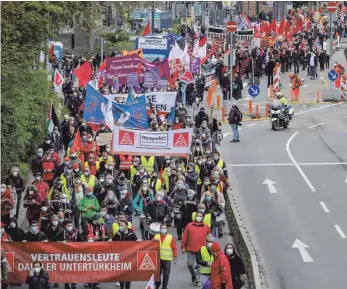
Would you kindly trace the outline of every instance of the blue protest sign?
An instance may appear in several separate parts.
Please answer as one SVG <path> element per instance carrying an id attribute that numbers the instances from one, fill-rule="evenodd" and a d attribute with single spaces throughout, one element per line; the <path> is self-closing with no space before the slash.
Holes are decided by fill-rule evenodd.
<path id="1" fill-rule="evenodd" d="M 255 97 L 259 95 L 260 91 L 260 90 L 259 86 L 255 85 L 251 85 L 248 90 L 249 95 L 255 98 Z"/>
<path id="2" fill-rule="evenodd" d="M 151 72 L 148 72 L 144 73 L 144 82 L 143 86 L 146 87 L 150 88 L 154 87 L 154 78 L 152 73 Z"/>
<path id="3" fill-rule="evenodd" d="M 338 75 L 336 71 L 335 70 L 331 70 L 330 72 L 329 70 L 328 76 L 329 80 L 333 82 L 337 79 Z"/>
<path id="4" fill-rule="evenodd" d="M 137 73 L 128 73 L 127 78 L 127 86 L 130 87 L 137 87 L 139 85 L 138 81 L 138 77 Z"/>

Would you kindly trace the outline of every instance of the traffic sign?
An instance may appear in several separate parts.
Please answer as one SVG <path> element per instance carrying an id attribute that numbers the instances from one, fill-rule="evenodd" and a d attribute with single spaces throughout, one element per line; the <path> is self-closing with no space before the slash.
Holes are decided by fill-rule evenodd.
<path id="1" fill-rule="evenodd" d="M 235 32 L 237 29 L 237 23 L 233 21 L 229 21 L 228 23 L 227 21 L 226 28 L 229 32 Z"/>
<path id="2" fill-rule="evenodd" d="M 328 76 L 329 80 L 333 82 L 337 79 L 338 75 L 336 71 L 335 70 L 331 70 L 330 72 L 329 70 Z"/>
<path id="3" fill-rule="evenodd" d="M 255 97 L 259 95 L 260 91 L 260 90 L 259 86 L 255 85 L 251 85 L 248 90 L 249 95 L 255 98 Z"/>
<path id="4" fill-rule="evenodd" d="M 329 2 L 327 5 L 327 10 L 331 13 L 337 12 L 336 11 L 338 8 L 338 6 L 336 2 Z"/>

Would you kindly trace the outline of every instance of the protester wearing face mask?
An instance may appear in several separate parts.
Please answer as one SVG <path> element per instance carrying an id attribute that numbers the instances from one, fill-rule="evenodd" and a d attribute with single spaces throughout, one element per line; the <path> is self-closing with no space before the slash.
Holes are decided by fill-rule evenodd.
<path id="1" fill-rule="evenodd" d="M 201 137 L 204 133 L 206 135 L 206 139 L 209 140 L 211 139 L 211 131 L 208 126 L 208 122 L 205 120 L 203 120 L 201 125 L 199 129 L 199 134 Z M 206 149 L 209 146 L 205 146 Z"/>
<path id="2" fill-rule="evenodd" d="M 128 221 L 131 222 L 132 222 L 132 217 L 134 210 L 133 204 L 133 200 L 130 196 L 130 193 L 126 191 L 121 191 L 120 194 L 121 195 L 120 202 L 120 208 L 122 212 L 126 215 Z"/>
<path id="3" fill-rule="evenodd" d="M 51 186 L 53 182 L 57 167 L 58 167 L 58 163 L 56 161 L 52 156 L 49 151 L 46 151 L 44 158 L 42 160 L 42 166 L 43 172 L 42 179 L 46 182 Z"/>
<path id="4" fill-rule="evenodd" d="M 84 169 L 84 172 L 82 176 L 81 177 L 82 184 L 88 187 L 93 189 L 95 186 L 97 182 L 97 180 L 96 176 L 95 176 L 90 173 L 90 169 L 88 167 Z"/>
<path id="5" fill-rule="evenodd" d="M 39 218 L 38 220 L 41 231 L 46 232 L 46 230 L 51 221 L 51 220 L 53 213 L 50 206 L 49 202 L 46 200 L 45 200 L 41 202 L 41 206 Z"/>
<path id="6" fill-rule="evenodd" d="M 27 219 L 30 224 L 33 220 L 38 220 L 40 213 L 40 209 L 42 200 L 40 194 L 39 196 L 38 192 L 34 186 L 29 186 L 26 191 L 25 195 L 24 196 L 24 202 L 23 207 L 26 208 L 26 215 Z"/>
<path id="7" fill-rule="evenodd" d="M 214 242 L 211 247 L 211 251 L 213 256 L 214 256 L 214 261 L 212 264 L 211 268 L 210 285 L 210 289 L 224 289 L 233 288 L 232 283 L 230 266 L 228 258 L 220 248 L 220 245 L 216 242 Z"/>
<path id="8" fill-rule="evenodd" d="M 43 155 L 43 150 L 44 149 L 40 148 L 38 150 L 37 148 L 37 153 L 35 157 L 33 159 L 31 163 L 31 169 L 34 176 L 37 174 L 35 173 L 43 173 L 41 162 Z"/>
<path id="9" fill-rule="evenodd" d="M 58 166 L 57 170 L 56 171 L 56 176 L 60 176 L 64 173 L 66 172 L 67 168 L 71 165 L 70 162 L 70 158 L 68 157 L 64 157 L 62 164 Z"/>
<path id="10" fill-rule="evenodd" d="M 48 151 L 50 147 L 51 143 L 51 140 L 49 136 L 47 136 L 46 135 L 45 140 L 42 145 L 42 146 L 44 153 Z"/>
<path id="11" fill-rule="evenodd" d="M 210 229 L 211 228 L 212 222 L 212 217 L 211 213 L 207 212 L 206 209 L 205 204 L 201 203 L 199 203 L 198 207 L 198 211 L 193 213 L 192 216 L 192 218 L 193 222 L 196 218 L 196 215 L 199 213 L 203 214 L 203 223 L 207 225 Z"/>
<path id="12" fill-rule="evenodd" d="M 129 169 L 130 175 L 130 184 L 133 185 L 134 183 L 134 178 L 138 170 L 140 163 L 140 159 L 138 157 L 134 157 L 133 159 L 133 163 L 130 167 Z M 138 193 L 136 192 L 134 191 L 134 193 Z"/>
<path id="13" fill-rule="evenodd" d="M 94 188 L 94 194 L 96 197 L 99 203 L 101 204 L 104 199 L 105 199 L 107 192 L 105 188 L 106 184 L 105 174 L 100 174 L 99 177 L 99 179 Z"/>
<path id="14" fill-rule="evenodd" d="M 7 225 L 9 222 L 11 209 L 13 209 L 15 205 L 14 199 L 10 189 L 9 190 L 6 184 L 1 184 L 1 221 L 5 224 Z"/>
<path id="15" fill-rule="evenodd" d="M 116 188 L 118 192 L 126 191 L 126 192 L 130 194 L 130 198 L 133 194 L 132 189 L 132 187 L 130 183 L 126 177 L 124 173 L 120 173 L 117 180 L 116 181 Z M 116 194 L 119 195 L 120 200 L 121 198 L 121 194 Z"/>
<path id="16" fill-rule="evenodd" d="M 84 134 L 82 133 L 86 132 L 88 136 L 89 133 L 92 137 L 93 132 L 92 128 L 89 126 L 85 120 L 82 120 L 81 124 L 79 128 L 81 134 Z"/>
<path id="17" fill-rule="evenodd" d="M 235 252 L 233 244 L 229 243 L 225 246 L 225 248 L 224 252 L 227 257 L 229 261 L 231 273 L 233 289 L 240 289 L 246 284 L 246 280 L 247 280 L 244 266 L 242 261 L 240 257 Z"/>
<path id="18" fill-rule="evenodd" d="M 96 157 L 94 153 L 89 153 L 88 160 L 84 165 L 84 168 L 89 168 L 90 170 L 91 175 L 97 176 L 97 171 L 98 171 L 100 167 L 100 164 L 98 160 L 96 160 Z"/>
<path id="19" fill-rule="evenodd" d="M 160 226 L 160 234 L 156 234 L 153 239 L 160 243 L 160 270 L 162 277 L 162 281 L 156 281 L 155 284 L 156 288 L 159 288 L 162 283 L 162 288 L 167 289 L 168 287 L 171 264 L 172 260 L 175 265 L 177 261 L 177 246 L 175 240 L 171 234 L 167 233 L 167 226 L 164 222 Z"/>
<path id="20" fill-rule="evenodd" d="M 176 108 L 177 107 L 176 111 L 175 116 L 179 118 L 179 121 L 182 125 L 185 121 L 185 118 L 188 113 L 186 109 L 187 108 L 184 108 L 182 103 L 177 103 L 177 104 Z"/>
<path id="21" fill-rule="evenodd" d="M 15 188 L 17 196 L 16 207 L 16 216 L 18 219 L 19 209 L 22 197 L 22 194 L 25 189 L 24 181 L 21 175 L 19 168 L 16 166 L 15 166 L 11 168 L 11 172 L 10 175 L 6 178 L 5 183 L 8 184 L 11 182 L 13 187 Z"/>
<path id="22" fill-rule="evenodd" d="M 60 179 L 63 181 L 63 185 L 68 188 L 72 187 L 73 185 L 73 170 L 71 165 L 68 165 L 64 173 L 60 175 Z"/>
<path id="23" fill-rule="evenodd" d="M 9 225 L 7 226 L 5 230 L 8 235 L 9 235 L 13 242 L 20 242 L 23 240 L 25 232 L 24 231 L 24 230 L 18 227 L 17 219 L 15 217 L 11 217 L 9 221 Z"/>
<path id="24" fill-rule="evenodd" d="M 132 224 L 128 219 L 127 221 L 126 215 L 122 211 L 118 213 L 116 221 L 112 224 L 111 232 L 110 236 L 112 240 L 113 239 L 115 235 L 119 232 L 120 224 L 120 222 L 124 222 L 127 224 L 127 228 L 133 230 L 131 231 L 135 231 L 135 229 Z M 110 239 L 109 241 L 111 241 Z"/>
<path id="25" fill-rule="evenodd" d="M 5 226 L 6 226 L 5 224 L 1 222 L 1 230 L 0 228 L 1 242 L 4 242 L 9 243 L 13 242 L 13 241 L 9 235 L 5 232 Z"/>
<path id="26" fill-rule="evenodd" d="M 51 141 L 51 143 L 54 147 L 54 151 L 59 152 L 61 154 L 65 153 L 63 151 L 63 139 L 62 135 L 59 131 L 59 128 L 56 126 L 54 126 L 53 132 L 52 132 L 50 137 Z"/>
<path id="27" fill-rule="evenodd" d="M 168 206 L 163 199 L 164 193 L 163 191 L 159 191 L 155 194 L 155 198 L 150 204 L 148 210 L 152 222 L 157 222 L 161 223 L 167 221 L 170 210 Z"/>
<path id="28" fill-rule="evenodd" d="M 195 120 L 195 126 L 198 130 L 199 129 L 203 122 L 209 123 L 209 118 L 205 111 L 204 107 L 201 107 L 199 113 L 196 115 Z M 207 126 L 206 124 L 205 129 Z"/>
<path id="29" fill-rule="evenodd" d="M 228 178 L 228 174 L 226 165 L 223 159 L 220 157 L 220 153 L 216 151 L 213 154 L 213 159 L 216 167 L 220 168 L 223 172 L 226 178 Z"/>
<path id="30" fill-rule="evenodd" d="M 82 165 L 82 164 L 79 158 L 78 157 L 76 152 L 75 152 L 71 154 L 70 155 L 70 163 L 72 167 L 73 171 L 73 175 L 75 173 L 79 173 L 81 171 Z"/>
<path id="31" fill-rule="evenodd" d="M 158 174 L 155 170 L 155 172 L 153 172 L 151 177 L 149 181 L 150 188 L 151 188 L 155 195 L 160 189 L 161 191 L 162 185 L 161 181 L 162 180 L 158 179 Z"/>
<path id="32" fill-rule="evenodd" d="M 217 216 L 220 216 L 223 212 L 216 201 L 212 195 L 211 191 L 206 191 L 202 197 L 201 201 L 202 202 L 200 203 L 205 205 L 205 210 L 206 214 L 210 214 L 211 216 L 211 230 L 213 235 L 216 236 L 217 226 Z M 219 236 L 222 237 L 223 235 L 223 229 L 219 223 L 220 228 L 218 229 L 219 233 Z"/>
<path id="33" fill-rule="evenodd" d="M 214 258 L 212 254 L 211 249 L 213 242 L 215 242 L 215 239 L 213 235 L 209 234 L 206 238 L 206 245 L 202 246 L 198 252 L 197 254 L 196 261 L 200 266 L 199 275 L 200 273 L 200 279 L 202 287 L 203 287 L 205 282 L 210 278 L 211 271 L 211 267 L 214 260 Z"/>
<path id="34" fill-rule="evenodd" d="M 172 129 L 174 130 L 183 129 L 184 127 L 183 121 L 182 123 L 179 117 L 175 117 L 174 123 L 172 125 Z"/>
<path id="35" fill-rule="evenodd" d="M 102 203 L 104 205 L 106 205 L 108 214 L 115 216 L 117 215 L 117 214 L 120 210 L 120 204 L 118 199 L 112 190 L 109 190 L 105 198 Z"/>
<path id="36" fill-rule="evenodd" d="M 87 188 L 86 191 L 86 195 L 83 197 L 78 205 L 78 208 L 81 213 L 82 223 L 82 232 L 85 237 L 87 236 L 88 232 L 87 224 L 90 219 L 99 211 L 99 203 L 93 193 L 93 189 L 91 188 Z"/>
<path id="37" fill-rule="evenodd" d="M 51 285 L 49 281 L 49 277 L 48 272 L 44 271 L 42 265 L 42 263 L 38 262 L 34 262 L 25 283 L 29 285 L 29 289 L 38 289 L 36 288 L 45 289 L 50 289 Z"/>
<path id="38" fill-rule="evenodd" d="M 86 140 L 83 145 L 83 151 L 85 159 L 87 160 L 90 153 L 93 153 L 98 155 L 100 154 L 100 150 L 98 144 L 93 139 L 93 137 L 91 133 L 88 133 L 86 139 Z"/>
<path id="39" fill-rule="evenodd" d="M 108 237 L 110 237 L 112 233 L 112 225 L 115 221 L 116 223 L 116 218 L 114 216 L 107 213 L 107 209 L 106 205 L 102 204 L 101 203 L 100 210 L 100 216 L 103 218 L 104 222 L 105 235 Z"/>
<path id="40" fill-rule="evenodd" d="M 38 173 L 35 175 L 35 179 L 33 183 L 32 184 L 35 188 L 40 196 L 40 199 L 43 200 L 47 199 L 48 195 L 50 188 L 49 190 L 49 185 L 42 179 L 41 174 L 42 173 Z"/>
<path id="41" fill-rule="evenodd" d="M 59 219 L 58 215 L 53 215 L 51 219 L 51 221 L 47 228 L 45 232 L 47 236 L 49 241 L 54 242 L 61 241 L 60 239 L 62 234 L 63 234 L 64 229 L 62 227 L 60 222 L 59 224 Z"/>
<path id="42" fill-rule="evenodd" d="M 148 175 L 148 174 L 144 167 L 145 166 L 140 165 L 137 172 L 134 177 L 133 184 L 133 192 L 135 197 L 139 191 L 140 188 L 144 181 L 145 179 L 147 183 Z"/>
<path id="43" fill-rule="evenodd" d="M 183 181 L 179 180 L 178 180 L 175 187 L 171 193 L 170 196 L 170 198 L 174 200 L 175 203 L 184 202 L 187 198 L 187 189 L 186 189 Z"/>
<path id="44" fill-rule="evenodd" d="M 182 233 L 186 227 L 192 220 L 192 214 L 197 211 L 198 202 L 198 198 L 193 190 L 188 190 L 186 202 L 185 200 L 180 208 L 180 212 L 182 213 L 181 223 L 176 224 L 178 240 L 181 240 L 182 236 Z"/>
<path id="45" fill-rule="evenodd" d="M 210 155 L 209 156 L 208 154 L 207 159 L 205 163 L 204 168 L 202 172 L 202 176 L 205 178 L 206 177 L 210 177 L 212 174 L 215 168 L 215 164 Z"/>
<path id="46" fill-rule="evenodd" d="M 83 185 L 82 184 L 80 177 L 75 177 L 73 183 L 73 185 L 71 189 L 72 193 L 72 200 L 71 198 L 72 203 L 72 207 L 74 215 L 74 223 L 76 228 L 79 229 L 80 227 L 80 219 L 81 213 L 79 209 L 78 210 L 78 205 L 83 198 L 85 194 L 85 189 Z"/>
<path id="47" fill-rule="evenodd" d="M 193 163 L 189 163 L 187 166 L 187 171 L 184 173 L 185 177 L 186 183 L 190 189 L 195 190 L 193 191 L 197 192 L 197 184 L 199 176 L 196 170 L 195 169 L 195 164 Z"/>
<path id="48" fill-rule="evenodd" d="M 36 242 L 34 241 L 48 242 L 48 238 L 46 234 L 43 232 L 39 230 L 39 225 L 37 221 L 35 220 L 34 220 L 30 222 L 30 230 L 24 234 L 23 241 L 21 242 Z"/>
<path id="49" fill-rule="evenodd" d="M 187 253 L 187 264 L 192 278 L 192 282 L 197 286 L 201 286 L 201 283 L 199 279 L 199 275 L 195 273 L 194 266 L 196 259 L 198 253 L 201 247 L 205 245 L 207 235 L 210 234 L 210 230 L 208 226 L 202 222 L 203 218 L 203 214 L 199 212 L 195 215 L 195 220 L 187 225 L 184 231 L 183 237 L 181 243 L 181 250 L 183 254 Z M 197 264 L 196 268 L 199 272 L 199 265 Z"/>
<path id="50" fill-rule="evenodd" d="M 59 177 L 54 180 L 54 185 L 51 189 L 47 197 L 48 200 L 54 199 L 53 198 L 55 194 L 59 194 L 59 196 L 63 194 L 67 195 L 68 199 L 70 200 L 71 198 L 69 189 L 65 186 L 61 178 L 60 179 Z"/>

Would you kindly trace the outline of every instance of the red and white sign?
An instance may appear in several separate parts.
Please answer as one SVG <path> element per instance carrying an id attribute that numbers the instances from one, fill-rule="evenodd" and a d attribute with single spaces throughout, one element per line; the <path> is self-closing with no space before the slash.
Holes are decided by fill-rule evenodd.
<path id="1" fill-rule="evenodd" d="M 169 156 L 186 157 L 190 152 L 191 143 L 193 134 L 193 130 L 192 128 L 161 132 L 140 131 L 122 128 L 117 126 L 113 132 L 113 152 L 118 154 L 154 156 Z"/>
<path id="2" fill-rule="evenodd" d="M 54 76 L 54 82 L 55 86 L 61 86 L 63 84 L 64 80 L 62 76 L 56 68 Z"/>
<path id="3" fill-rule="evenodd" d="M 237 29 L 237 23 L 233 21 L 229 21 L 228 23 L 227 21 L 226 28 L 229 32 L 235 32 Z"/>
<path id="4" fill-rule="evenodd" d="M 327 10 L 331 13 L 337 12 L 336 11 L 338 8 L 338 6 L 336 2 L 329 2 L 327 5 Z"/>

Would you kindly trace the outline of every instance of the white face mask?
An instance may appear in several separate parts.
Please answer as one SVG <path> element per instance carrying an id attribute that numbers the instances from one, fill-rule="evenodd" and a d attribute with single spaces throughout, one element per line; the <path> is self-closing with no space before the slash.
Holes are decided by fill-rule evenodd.
<path id="1" fill-rule="evenodd" d="M 71 232 L 73 230 L 73 226 L 67 226 L 67 230 Z"/>
<path id="2" fill-rule="evenodd" d="M 106 152 L 110 152 L 110 148 L 106 148 Z"/>
<path id="3" fill-rule="evenodd" d="M 199 222 L 203 221 L 202 220 L 202 217 L 196 217 L 196 221 Z"/>
<path id="4" fill-rule="evenodd" d="M 42 212 L 47 212 L 48 208 L 46 207 L 41 207 Z"/>
<path id="5" fill-rule="evenodd" d="M 67 204 L 67 199 L 62 199 L 61 202 L 65 204 L 66 202 Z"/>
<path id="6" fill-rule="evenodd" d="M 212 246 L 212 242 L 207 242 L 206 244 L 207 248 L 211 248 Z"/>
<path id="7" fill-rule="evenodd" d="M 41 269 L 42 268 L 34 268 L 34 272 L 38 274 L 39 272 L 40 274 Z"/>
<path id="8" fill-rule="evenodd" d="M 161 201 L 162 199 L 162 197 L 161 196 L 157 196 L 156 199 L 157 201 Z"/>
<path id="9" fill-rule="evenodd" d="M 106 214 L 106 211 L 100 211 L 100 215 L 103 216 L 107 215 Z"/>
<path id="10" fill-rule="evenodd" d="M 16 223 L 12 222 L 10 224 L 11 229 L 12 228 L 16 228 Z"/>
<path id="11" fill-rule="evenodd" d="M 142 188 L 145 193 L 148 189 L 148 187 L 144 187 Z"/>
<path id="12" fill-rule="evenodd" d="M 55 227 L 56 226 L 58 225 L 58 221 L 52 221 L 52 223 Z"/>
<path id="13" fill-rule="evenodd" d="M 232 255 L 233 253 L 233 249 L 232 248 L 228 248 L 226 251 L 227 255 Z"/>
<path id="14" fill-rule="evenodd" d="M 12 173 L 14 177 L 17 177 L 18 176 L 18 172 L 14 172 Z"/>

